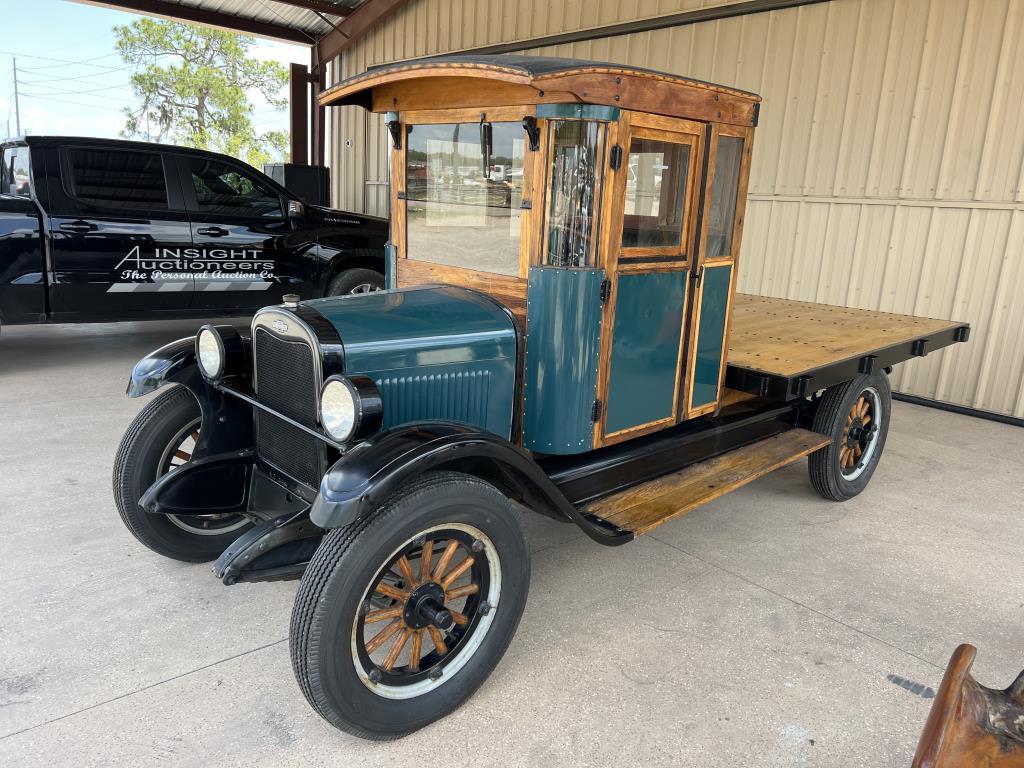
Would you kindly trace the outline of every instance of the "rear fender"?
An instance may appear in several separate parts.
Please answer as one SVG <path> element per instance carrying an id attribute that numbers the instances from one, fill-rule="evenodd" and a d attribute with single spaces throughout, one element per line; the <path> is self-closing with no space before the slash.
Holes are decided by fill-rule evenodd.
<path id="1" fill-rule="evenodd" d="M 497 435 L 463 425 L 444 422 L 420 422 L 404 425 L 374 436 L 352 448 L 335 463 L 323 478 L 311 512 L 311 521 L 322 528 L 339 528 L 365 518 L 418 476 L 435 471 L 458 471 L 477 477 L 495 486 L 509 497 L 536 511 L 558 519 L 575 522 L 592 538 L 604 544 L 619 544 L 632 539 L 631 534 L 599 526 L 579 512 L 528 454 Z"/>
<path id="2" fill-rule="evenodd" d="M 196 458 L 251 448 L 254 444 L 252 407 L 240 399 L 228 396 L 208 383 L 199 370 L 195 355 L 195 337 L 186 337 L 165 345 L 143 358 L 133 367 L 126 392 L 129 397 L 136 398 L 152 392 L 167 384 L 177 384 L 185 387 L 194 395 L 200 406 L 202 417 L 200 436 L 192 455 Z"/>

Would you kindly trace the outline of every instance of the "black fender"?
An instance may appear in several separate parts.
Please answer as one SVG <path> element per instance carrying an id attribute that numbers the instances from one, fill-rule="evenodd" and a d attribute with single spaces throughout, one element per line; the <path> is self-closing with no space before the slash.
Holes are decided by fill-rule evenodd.
<path id="1" fill-rule="evenodd" d="M 150 514 L 203 515 L 210 514 L 243 514 L 248 511 L 252 475 L 255 460 L 253 448 L 194 459 L 160 477 L 140 498 L 139 505 L 146 512 Z"/>
<path id="2" fill-rule="evenodd" d="M 323 478 L 311 511 L 311 522 L 326 529 L 343 527 L 366 517 L 415 478 L 432 471 L 457 471 L 472 475 L 492 484 L 508 496 L 534 510 L 558 519 L 574 522 L 592 538 L 603 544 L 617 545 L 632 539 L 632 533 L 611 528 L 577 510 L 529 454 L 497 435 L 465 425 L 443 422 L 414 422 L 373 436 L 350 449 L 331 467 Z"/>
<path id="3" fill-rule="evenodd" d="M 190 390 L 200 405 L 202 417 L 199 440 L 193 452 L 195 458 L 251 448 L 254 444 L 252 407 L 239 398 L 230 397 L 207 382 L 199 370 L 195 355 L 195 336 L 174 341 L 152 352 L 137 362 L 132 370 L 125 394 L 133 398 L 148 394 L 167 384 L 178 384 Z M 252 367 L 246 359 L 245 371 Z"/>

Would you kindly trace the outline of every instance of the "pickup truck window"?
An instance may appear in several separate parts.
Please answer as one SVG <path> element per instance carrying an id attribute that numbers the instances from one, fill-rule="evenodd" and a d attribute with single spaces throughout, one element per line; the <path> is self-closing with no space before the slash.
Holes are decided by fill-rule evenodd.
<path id="1" fill-rule="evenodd" d="M 477 123 L 413 125 L 408 136 L 406 179 L 407 211 L 407 253 L 412 259 L 507 275 L 518 275 L 525 133 L 520 122 Z"/>
<path id="2" fill-rule="evenodd" d="M 630 145 L 626 186 L 622 244 L 623 248 L 636 247 L 641 248 L 680 246 L 682 234 L 690 160 L 690 145 L 646 138 L 633 138 Z"/>
<path id="3" fill-rule="evenodd" d="M 68 151 L 71 174 L 70 184 L 72 195 L 79 200 L 98 207 L 121 210 L 125 209 L 164 210 L 168 209 L 168 193 L 160 154 L 153 152 L 73 148 Z"/>
<path id="4" fill-rule="evenodd" d="M 30 176 L 29 147 L 21 146 L 19 147 L 9 147 L 3 151 L 3 178 L 2 193 L 27 197 L 30 196 Z"/>
<path id="5" fill-rule="evenodd" d="M 552 121 L 551 136 L 550 196 L 548 236 L 544 264 L 559 267 L 585 267 L 596 263 L 595 252 L 597 221 L 595 215 L 595 199 L 601 176 L 599 160 L 603 153 L 605 127 L 597 122 L 571 121 Z"/>
<path id="6" fill-rule="evenodd" d="M 187 161 L 196 195 L 198 210 L 206 213 L 244 217 L 284 217 L 281 197 L 277 192 L 254 176 L 246 173 L 235 166 L 223 162 L 189 157 Z"/>

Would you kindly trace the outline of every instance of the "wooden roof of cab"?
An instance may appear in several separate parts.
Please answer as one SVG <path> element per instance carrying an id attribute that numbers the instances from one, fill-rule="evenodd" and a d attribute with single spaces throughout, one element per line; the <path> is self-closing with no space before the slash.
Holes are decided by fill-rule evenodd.
<path id="1" fill-rule="evenodd" d="M 322 105 L 359 105 L 373 112 L 490 107 L 547 103 L 598 104 L 662 115 L 746 126 L 756 125 L 759 95 L 690 78 L 624 65 L 573 59 L 514 55 L 453 55 L 410 60 L 376 67 L 344 81 L 324 92 L 319 99 Z"/>

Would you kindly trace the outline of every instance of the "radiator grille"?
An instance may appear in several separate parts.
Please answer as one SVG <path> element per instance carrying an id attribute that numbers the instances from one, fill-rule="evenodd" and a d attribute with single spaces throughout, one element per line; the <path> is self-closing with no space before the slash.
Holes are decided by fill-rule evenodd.
<path id="1" fill-rule="evenodd" d="M 257 395 L 259 402 L 308 427 L 316 428 L 318 388 L 313 350 L 306 342 L 281 339 L 263 328 L 257 328 L 254 337 L 254 354 Z M 260 458 L 299 481 L 316 488 L 325 470 L 325 452 L 322 442 L 271 414 L 256 410 L 256 449 Z"/>

